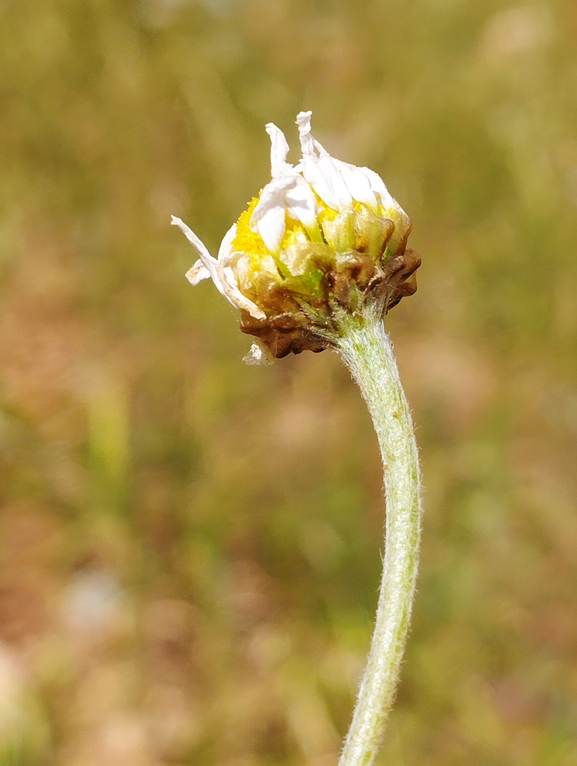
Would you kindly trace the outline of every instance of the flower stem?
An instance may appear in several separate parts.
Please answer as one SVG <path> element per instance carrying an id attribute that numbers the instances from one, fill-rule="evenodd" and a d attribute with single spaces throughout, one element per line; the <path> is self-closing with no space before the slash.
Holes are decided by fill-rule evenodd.
<path id="1" fill-rule="evenodd" d="M 420 477 L 417 447 L 410 412 L 400 380 L 391 344 L 380 317 L 369 311 L 361 318 L 345 317 L 341 324 L 341 335 L 337 349 L 359 387 L 366 402 L 374 424 L 383 461 L 386 510 L 385 553 L 375 626 L 366 668 L 361 683 L 354 715 L 338 766 L 370 766 L 374 762 L 390 710 L 393 703 L 408 631 L 417 572 L 421 522 Z"/>

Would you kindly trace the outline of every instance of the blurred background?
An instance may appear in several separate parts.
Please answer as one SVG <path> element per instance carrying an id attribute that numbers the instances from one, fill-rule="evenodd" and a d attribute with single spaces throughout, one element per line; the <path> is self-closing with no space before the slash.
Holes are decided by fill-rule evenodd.
<path id="1" fill-rule="evenodd" d="M 377 170 L 415 223 L 410 244 L 423 255 L 418 292 L 387 317 L 416 423 L 424 474 L 426 512 L 419 589 L 399 695 L 379 764 L 414 766 L 574 766 L 577 762 L 577 81 L 577 5 L 571 0 L 244 0 L 3 0 L 0 4 L 0 762 L 1 766 L 326 766 L 336 763 L 368 647 L 379 582 L 384 511 L 377 443 L 361 398 L 335 354 L 302 354 L 259 369 L 241 363 L 251 341 L 239 331 L 233 311 L 208 282 L 193 290 L 182 275 L 197 257 L 169 216 L 182 216 L 214 251 L 227 228 L 270 177 L 266 122 L 275 121 L 296 145 L 296 112 L 312 108 L 315 133 L 334 156 Z"/>

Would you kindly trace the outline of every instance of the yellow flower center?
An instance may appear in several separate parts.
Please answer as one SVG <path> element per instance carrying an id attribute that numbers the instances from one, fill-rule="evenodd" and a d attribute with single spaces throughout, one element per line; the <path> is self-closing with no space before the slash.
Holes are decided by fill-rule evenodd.
<path id="1" fill-rule="evenodd" d="M 252 215 L 259 201 L 259 197 L 254 197 L 250 202 L 247 209 L 241 214 L 237 222 L 237 231 L 232 243 L 232 249 L 246 253 L 250 258 L 252 268 L 257 269 L 263 257 L 272 255 L 278 263 L 279 257 L 268 250 L 260 234 L 254 231 L 250 226 Z M 310 238 L 305 228 L 301 222 L 294 219 L 285 213 L 285 229 L 280 248 L 281 252 L 296 241 L 309 240 Z"/>
<path id="2" fill-rule="evenodd" d="M 248 207 L 240 216 L 237 223 L 237 231 L 232 243 L 232 249 L 246 253 L 251 257 L 251 264 L 255 265 L 264 256 L 270 254 L 260 234 L 252 230 L 250 226 L 250 222 L 253 212 L 259 201 L 259 197 L 254 197 L 250 202 Z"/>

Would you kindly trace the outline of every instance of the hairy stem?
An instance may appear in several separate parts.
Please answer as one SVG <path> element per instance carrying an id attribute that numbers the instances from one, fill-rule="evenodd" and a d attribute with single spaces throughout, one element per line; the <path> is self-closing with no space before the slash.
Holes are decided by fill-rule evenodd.
<path id="1" fill-rule="evenodd" d="M 369 312 L 361 319 L 345 319 L 341 326 L 342 335 L 337 348 L 360 388 L 371 415 L 378 439 L 383 462 L 386 511 L 385 553 L 375 626 L 366 668 L 362 679 L 351 726 L 345 742 L 339 766 L 369 766 L 374 762 L 394 698 L 409 625 L 418 564 L 421 517 L 419 461 L 410 412 L 400 381 L 391 343 L 380 318 Z"/>

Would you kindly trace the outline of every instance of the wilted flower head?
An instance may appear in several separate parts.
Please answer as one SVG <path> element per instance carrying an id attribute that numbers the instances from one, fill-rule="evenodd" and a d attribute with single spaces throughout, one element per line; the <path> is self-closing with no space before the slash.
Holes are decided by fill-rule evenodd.
<path id="1" fill-rule="evenodd" d="M 416 289 L 415 271 L 420 264 L 420 255 L 405 247 L 411 227 L 410 219 L 390 194 L 380 177 L 369 169 L 348 164 L 332 157 L 311 135 L 311 112 L 301 112 L 297 117 L 302 156 L 296 167 L 287 162 L 288 144 L 282 131 L 271 122 L 265 127 L 271 139 L 271 179 L 223 238 L 217 258 L 212 257 L 200 239 L 177 217 L 172 218 L 199 252 L 200 258 L 188 272 L 187 277 L 194 286 L 209 276 L 224 296 L 240 310 L 242 331 L 258 338 L 261 345 L 253 349 L 253 361 L 257 361 L 264 351 L 277 358 L 309 349 L 317 352 L 334 345 L 344 315 L 360 315 L 368 305 L 383 314 Z"/>

